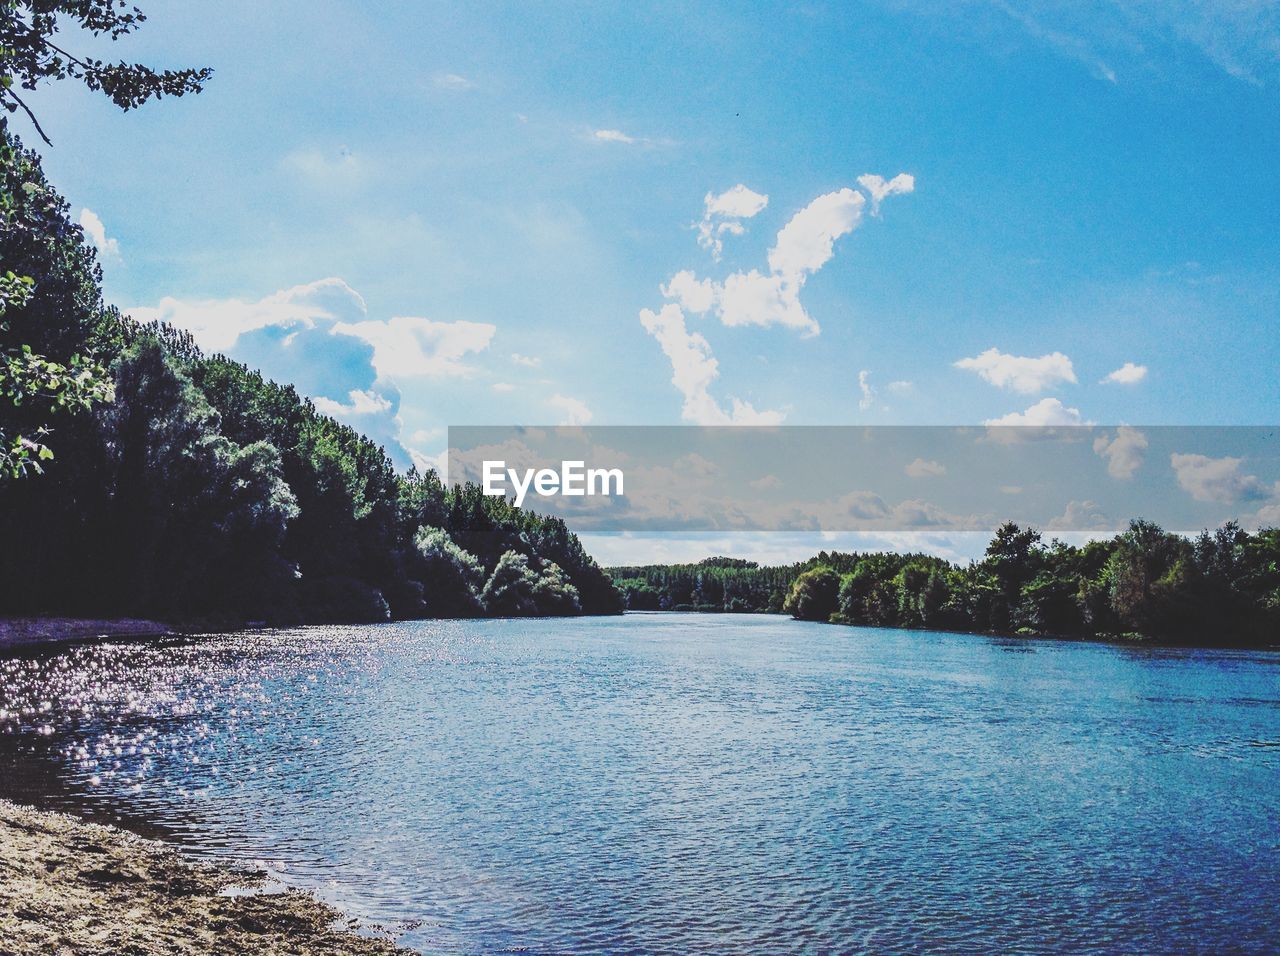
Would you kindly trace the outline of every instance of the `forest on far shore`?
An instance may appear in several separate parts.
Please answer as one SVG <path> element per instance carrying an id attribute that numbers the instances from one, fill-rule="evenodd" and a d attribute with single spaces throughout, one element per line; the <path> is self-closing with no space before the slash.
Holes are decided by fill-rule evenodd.
<path id="1" fill-rule="evenodd" d="M 1192 539 L 1166 532 L 1150 522 L 1135 519 L 1124 533 L 1079 547 L 1055 540 L 1046 544 L 1038 531 L 1007 522 L 995 533 L 982 560 L 963 565 L 925 554 L 823 552 L 795 565 L 768 567 L 733 558 L 710 558 L 696 564 L 617 567 L 607 569 L 632 610 L 787 613 L 798 619 L 845 624 L 1022 635 L 1130 639 L 1203 646 L 1259 646 L 1280 643 L 1280 529 L 1267 529 L 1251 534 L 1232 523 Z"/>
<path id="2" fill-rule="evenodd" d="M 221 355 L 204 356 L 188 334 L 163 325 L 140 325 L 103 302 L 96 256 L 63 200 L 45 179 L 39 158 L 6 129 L 0 132 L 0 181 L 4 218 L 0 231 L 0 346 L 0 472 L 0 614 L 151 617 L 193 625 L 381 620 L 416 617 L 553 615 L 618 612 L 622 601 L 610 581 L 560 519 L 539 517 L 471 485 L 447 489 L 433 471 L 398 473 L 380 446 L 326 415 L 294 390 Z"/>

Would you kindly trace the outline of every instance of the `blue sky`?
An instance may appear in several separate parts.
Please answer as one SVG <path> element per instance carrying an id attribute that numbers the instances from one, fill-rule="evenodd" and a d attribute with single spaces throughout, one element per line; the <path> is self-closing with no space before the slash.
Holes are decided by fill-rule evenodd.
<path id="1" fill-rule="evenodd" d="M 129 59 L 216 69 L 205 93 L 120 116 L 102 98 L 63 85 L 34 98 L 56 147 L 44 150 L 47 172 L 103 243 L 107 297 L 141 317 L 161 316 L 193 328 L 203 342 L 291 381 L 406 460 L 439 455 L 447 424 L 676 424 L 682 421 L 781 420 L 791 424 L 968 424 L 1024 415 L 1031 421 L 1151 424 L 1267 424 L 1280 406 L 1280 101 L 1280 15 L 1265 3 L 741 3 L 370 4 L 152 1 L 144 30 L 116 48 Z M 698 241 L 708 203 L 742 185 L 716 207 L 754 215 L 709 220 L 721 257 Z M 875 211 L 868 173 L 900 185 Z M 669 282 L 686 270 L 701 284 L 681 294 Z"/>

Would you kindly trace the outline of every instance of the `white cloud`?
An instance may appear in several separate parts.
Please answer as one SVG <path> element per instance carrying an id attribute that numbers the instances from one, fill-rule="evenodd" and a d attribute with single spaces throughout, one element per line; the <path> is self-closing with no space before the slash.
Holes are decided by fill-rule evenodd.
<path id="1" fill-rule="evenodd" d="M 1131 362 L 1125 362 L 1121 367 L 1108 374 L 1100 383 L 1135 384 L 1143 380 L 1149 371 L 1145 365 L 1137 365 Z"/>
<path id="2" fill-rule="evenodd" d="M 1273 497 L 1280 497 L 1280 481 L 1271 489 L 1254 475 L 1244 474 L 1241 469 L 1244 459 L 1233 457 L 1213 458 L 1199 454 L 1185 454 L 1173 453 L 1170 459 L 1179 485 L 1197 501 L 1233 504 L 1243 501 L 1264 501 Z"/>
<path id="3" fill-rule="evenodd" d="M 514 391 L 516 386 L 514 384 L 505 382 L 495 382 L 491 387 L 493 391 L 501 393 L 508 393 Z"/>
<path id="4" fill-rule="evenodd" d="M 907 465 L 904 470 L 906 475 L 914 478 L 940 476 L 947 474 L 945 466 L 935 460 L 925 460 L 921 458 L 917 458 Z"/>
<path id="5" fill-rule="evenodd" d="M 442 73 L 436 75 L 433 79 L 434 86 L 441 89 L 459 92 L 469 91 L 475 89 L 475 83 L 464 76 L 454 73 Z"/>
<path id="6" fill-rule="evenodd" d="M 105 226 L 100 217 L 90 209 L 84 208 L 80 212 L 79 223 L 86 237 L 95 248 L 103 260 L 116 260 L 120 258 L 120 249 L 118 239 L 107 237 Z"/>
<path id="7" fill-rule="evenodd" d="M 821 328 L 800 303 L 799 296 L 806 279 L 833 257 L 835 241 L 859 225 L 866 202 L 864 195 L 848 187 L 817 197 L 785 223 L 768 254 L 768 274 L 756 270 L 732 272 L 723 282 L 699 278 L 690 270 L 679 271 L 661 289 L 664 297 L 675 301 L 656 312 L 646 309 L 639 313 L 643 327 L 658 340 L 673 366 L 673 382 L 684 397 L 683 418 L 692 422 L 776 424 L 782 420 L 782 412 L 756 410 L 750 404 L 731 398 L 729 413 L 709 394 L 709 386 L 718 374 L 718 365 L 707 340 L 701 334 L 690 334 L 685 327 L 685 311 L 698 314 L 714 311 L 724 327 L 781 325 L 799 330 L 806 337 L 818 334 Z M 745 219 L 765 209 L 769 198 L 740 185 L 726 192 L 705 197 L 706 214 L 699 228 L 700 242 L 718 254 L 719 220 L 730 215 Z M 876 177 L 873 184 L 885 194 L 910 191 L 914 180 L 902 173 L 889 184 Z"/>
<path id="8" fill-rule="evenodd" d="M 378 415 L 393 409 L 393 403 L 384 396 L 372 390 L 353 389 L 348 392 L 349 403 L 344 404 L 325 397 L 317 397 L 312 401 L 317 410 L 326 415 L 341 419 L 367 415 Z"/>
<path id="9" fill-rule="evenodd" d="M 524 367 L 535 368 L 539 367 L 542 362 L 541 358 L 523 355 L 519 353 L 512 353 L 510 358 L 513 363 Z"/>
<path id="10" fill-rule="evenodd" d="M 341 322 L 334 325 L 333 334 L 349 335 L 366 341 L 374 347 L 373 364 L 380 378 L 466 376 L 474 370 L 461 361 L 465 355 L 486 350 L 497 328 L 491 324 L 466 321 L 443 322 L 417 317 L 394 317 L 388 321 Z"/>
<path id="11" fill-rule="evenodd" d="M 438 427 L 425 428 L 417 429 L 409 436 L 409 440 L 417 444 L 422 444 L 430 442 L 444 436 L 445 429 Z"/>
<path id="12" fill-rule="evenodd" d="M 672 383 L 684 397 L 682 416 L 686 421 L 706 425 L 733 424 L 779 424 L 784 417 L 780 412 L 755 410 L 750 404 L 731 398 L 731 412 L 725 412 L 709 393 L 709 388 L 718 375 L 718 364 L 707 341 L 701 334 L 687 332 L 683 311 L 677 304 L 667 304 L 657 312 L 647 309 L 640 310 L 640 319 L 645 330 L 656 339 L 671 363 L 673 372 Z"/>
<path id="13" fill-rule="evenodd" d="M 714 258 L 718 261 L 723 251 L 723 235 L 741 235 L 745 230 L 740 220 L 754 217 L 767 206 L 769 196 L 752 191 L 741 183 L 718 195 L 708 192 L 704 199 L 705 210 L 703 219 L 697 225 L 699 245 L 711 251 Z"/>
<path id="14" fill-rule="evenodd" d="M 1123 480 L 1131 479 L 1144 461 L 1144 453 L 1148 446 L 1148 440 L 1142 432 L 1128 426 L 1120 426 L 1117 430 L 1115 436 L 1110 439 L 1103 435 L 1095 439 L 1093 446 L 1095 453 L 1107 460 L 1107 470 L 1112 477 Z"/>
<path id="15" fill-rule="evenodd" d="M 1091 500 L 1078 501 L 1074 500 L 1068 503 L 1063 514 L 1047 522 L 1047 531 L 1107 530 L 1112 528 L 1113 524 L 1108 516 L 1102 511 L 1097 503 Z"/>
<path id="16" fill-rule="evenodd" d="M 764 275 L 755 270 L 733 273 L 717 289 L 716 299 L 720 321 L 727 327 L 780 325 L 800 330 L 806 338 L 818 334 L 820 328 L 817 322 L 808 315 L 799 300 L 800 285 L 776 274 Z"/>
<path id="17" fill-rule="evenodd" d="M 270 327 L 293 327 L 314 328 L 319 323 L 345 319 L 360 319 L 366 315 L 364 300 L 341 279 L 331 277 L 277 292 L 255 302 L 246 302 L 238 299 L 185 301 L 165 296 L 156 307 L 134 307 L 125 311 L 140 322 L 161 321 L 190 332 L 201 347 L 212 352 L 227 351 L 245 333 Z"/>
<path id="18" fill-rule="evenodd" d="M 771 271 L 793 282 L 802 282 L 804 277 L 820 269 L 834 255 L 834 241 L 858 227 L 866 200 L 862 194 L 846 187 L 834 192 L 819 196 L 794 215 L 778 234 L 775 246 L 769 251 L 768 260 Z"/>
<path id="19" fill-rule="evenodd" d="M 1015 412 L 995 419 L 987 420 L 984 424 L 990 427 L 1017 426 L 1055 427 L 1062 426 L 1075 426 L 1088 424 L 1082 417 L 1078 409 L 1065 406 L 1058 398 L 1044 398 L 1021 413 Z"/>
<path id="20" fill-rule="evenodd" d="M 763 476 L 749 483 L 752 488 L 764 491 L 780 489 L 783 485 L 782 480 L 775 475 L 771 474 Z"/>
<path id="21" fill-rule="evenodd" d="M 781 325 L 801 331 L 806 337 L 820 333 L 820 326 L 806 311 L 798 298 L 807 279 L 833 257 L 835 241 L 859 226 L 867 199 L 861 193 L 847 187 L 818 197 L 795 214 L 779 232 L 768 254 L 768 273 L 755 270 L 733 272 L 722 282 L 699 278 L 690 270 L 679 272 L 661 289 L 665 297 L 675 300 L 689 312 L 704 313 L 714 309 L 722 324 L 729 327 Z M 768 197 L 738 187 L 724 194 L 707 197 L 708 214 L 699 226 L 699 241 L 718 257 L 721 232 L 741 232 L 734 219 L 716 224 L 712 209 L 759 213 Z"/>
<path id="22" fill-rule="evenodd" d="M 858 383 L 861 394 L 859 402 L 859 409 L 865 411 L 870 409 L 874 404 L 876 396 L 876 390 L 870 383 L 870 371 L 864 369 L 859 372 L 858 379 Z"/>
<path id="23" fill-rule="evenodd" d="M 569 426 L 577 426 L 589 424 L 592 419 L 593 415 L 588 406 L 580 400 L 559 394 L 555 394 L 548 399 L 546 403 L 550 406 L 559 410 L 562 414 L 562 420 L 557 424 Z"/>
<path id="24" fill-rule="evenodd" d="M 906 380 L 896 380 L 888 384 L 887 389 L 894 394 L 905 394 L 911 392 L 914 388 L 913 382 Z"/>
<path id="25" fill-rule="evenodd" d="M 692 271 L 685 270 L 675 274 L 668 283 L 660 287 L 663 296 L 676 301 L 684 310 L 700 314 L 712 309 L 717 301 L 718 291 L 716 286 L 710 279 L 698 280 Z"/>
<path id="26" fill-rule="evenodd" d="M 991 384 L 1025 394 L 1032 394 L 1061 383 L 1077 383 L 1071 360 L 1064 353 L 1054 352 L 1036 358 L 1010 355 L 991 348 L 972 358 L 965 358 L 953 363 L 957 368 L 974 371 Z"/>
<path id="27" fill-rule="evenodd" d="M 633 144 L 637 142 L 637 139 L 617 129 L 600 129 L 594 131 L 592 135 L 595 140 L 603 142 L 619 143 L 624 144 Z"/>
<path id="28" fill-rule="evenodd" d="M 911 193 L 914 189 L 914 178 L 911 174 L 902 173 L 887 181 L 881 176 L 870 174 L 863 175 L 858 178 L 858 182 L 871 198 L 871 214 L 879 216 L 879 206 L 884 199 L 893 195 Z"/>

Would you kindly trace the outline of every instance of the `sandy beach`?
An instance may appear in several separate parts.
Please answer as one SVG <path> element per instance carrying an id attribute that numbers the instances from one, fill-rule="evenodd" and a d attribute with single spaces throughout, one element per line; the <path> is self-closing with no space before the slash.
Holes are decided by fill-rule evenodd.
<path id="1" fill-rule="evenodd" d="M 64 814 L 38 811 L 0 800 L 0 937 L 6 954 L 127 953 L 131 954 L 244 953 L 281 954 L 385 954 L 406 952 L 387 940 L 356 935 L 338 911 L 301 892 L 251 893 L 262 881 L 262 875 L 189 862 L 166 846 L 111 827 L 86 823 Z"/>

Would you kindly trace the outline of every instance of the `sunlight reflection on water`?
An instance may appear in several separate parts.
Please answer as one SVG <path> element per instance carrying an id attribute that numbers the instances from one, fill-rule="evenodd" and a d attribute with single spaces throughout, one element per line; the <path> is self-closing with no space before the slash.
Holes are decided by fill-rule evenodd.
<path id="1" fill-rule="evenodd" d="M 567 621 L 426 622 L 223 635 L 165 642 L 91 644 L 0 658 L 0 749 L 7 795 L 148 823 L 196 852 L 254 861 L 362 917 L 404 931 L 403 943 L 433 952 L 478 952 L 521 946 L 535 952 L 1105 949 L 1274 951 L 1280 880 L 1280 654 L 1160 650 L 826 627 L 766 617 L 631 616 Z"/>

